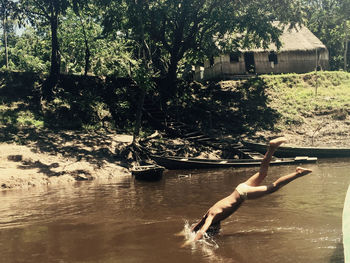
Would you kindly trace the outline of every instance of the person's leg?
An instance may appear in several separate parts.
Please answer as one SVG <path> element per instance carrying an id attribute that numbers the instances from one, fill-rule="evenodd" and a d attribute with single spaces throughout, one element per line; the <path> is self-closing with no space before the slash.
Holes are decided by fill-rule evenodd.
<path id="1" fill-rule="evenodd" d="M 250 186 L 259 186 L 267 175 L 269 164 L 276 150 L 282 143 L 286 142 L 286 140 L 284 137 L 280 137 L 270 141 L 267 152 L 266 153 L 261 163 L 260 167 L 259 172 L 255 174 L 244 183 Z"/>
<path id="2" fill-rule="evenodd" d="M 268 194 L 272 193 L 276 191 L 285 185 L 294 180 L 298 178 L 308 174 L 312 172 L 312 170 L 300 167 L 297 167 L 295 172 L 288 175 L 283 176 L 277 179 L 275 182 L 268 186 L 263 186 L 251 187 L 247 188 L 247 198 L 250 199 L 255 199 L 265 195 Z"/>

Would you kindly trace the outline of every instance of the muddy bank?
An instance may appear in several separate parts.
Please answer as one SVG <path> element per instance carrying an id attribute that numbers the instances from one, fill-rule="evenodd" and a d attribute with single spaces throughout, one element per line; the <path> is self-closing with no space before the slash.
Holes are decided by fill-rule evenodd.
<path id="1" fill-rule="evenodd" d="M 137 150 L 130 148 L 131 136 L 114 134 L 116 130 L 121 133 L 130 131 L 134 117 L 135 101 L 127 83 L 102 82 L 92 79 L 88 80 L 71 76 L 62 80 L 62 89 L 57 90 L 56 99 L 50 103 L 40 100 L 40 76 L 9 74 L 0 77 L 3 81 L 0 90 L 0 142 L 0 189 L 20 188 L 61 183 L 71 183 L 79 180 L 106 179 L 130 174 L 125 165 L 137 160 Z M 198 83 L 186 84 L 179 91 L 179 97 L 167 103 L 166 112 L 171 118 L 183 123 L 210 136 L 225 142 L 225 147 L 218 149 L 177 138 L 168 138 L 164 134 L 145 141 L 145 147 L 152 153 L 191 157 L 210 158 L 235 158 L 235 152 L 229 149 L 241 139 L 250 139 L 265 143 L 278 136 L 285 136 L 289 140 L 287 145 L 337 147 L 350 147 L 350 73 L 340 72 L 319 72 L 316 78 L 314 73 L 262 76 L 242 81 L 225 81 L 204 86 Z M 145 119 L 142 124 L 142 134 L 149 134 L 160 128 Z M 155 95 L 154 105 L 160 104 Z M 75 131 L 62 131 L 62 129 L 72 129 Z M 104 130 L 102 133 L 90 131 Z M 176 136 L 181 137 L 181 132 Z"/>
<path id="2" fill-rule="evenodd" d="M 126 135 L 104 134 L 87 134 L 76 132 L 63 132 L 41 131 L 35 134 L 32 130 L 30 134 L 26 133 L 22 135 L 24 140 L 24 145 L 5 143 L 0 144 L 0 185 L 1 189 L 14 189 L 48 185 L 73 183 L 77 181 L 99 179 L 109 179 L 121 176 L 129 175 L 128 169 L 123 167 L 121 161 L 115 153 L 116 149 L 125 147 L 131 143 L 132 136 Z M 34 138 L 37 140 L 30 140 L 27 138 Z"/>
<path id="3" fill-rule="evenodd" d="M 126 165 L 131 165 L 137 158 L 147 159 L 147 155 L 137 151 L 130 151 L 132 136 L 127 135 L 72 132 L 74 131 L 58 132 L 43 130 L 39 132 L 25 132 L 19 134 L 24 145 L 20 145 L 13 143 L 0 143 L 0 189 L 20 189 L 40 186 L 73 184 L 78 181 L 95 180 L 111 180 L 117 177 L 131 175 Z M 342 147 L 349 146 L 348 132 L 346 128 L 348 122 L 343 122 L 344 127 L 334 122 L 324 126 L 315 133 L 301 125 L 298 129 L 281 131 L 277 133 L 266 131 L 257 133 L 253 136 L 242 136 L 246 139 L 251 139 L 266 143 L 272 138 L 284 135 L 288 140 L 287 145 L 297 145 L 302 146 L 309 145 L 335 147 Z M 141 146 L 146 148 L 148 153 L 216 159 L 221 158 L 238 158 L 234 150 L 229 148 L 233 145 L 238 141 L 236 137 L 229 136 L 225 138 L 226 147 L 219 149 L 187 141 L 180 138 L 171 139 L 162 134 L 157 135 L 143 141 Z"/>
<path id="4" fill-rule="evenodd" d="M 279 136 L 285 136 L 288 140 L 287 146 L 297 146 L 330 147 L 343 147 L 350 148 L 350 116 L 347 114 L 340 119 L 334 117 L 336 113 L 329 112 L 331 113 L 318 114 L 310 114 L 310 116 L 302 116 L 302 123 L 296 125 L 292 125 L 288 127 L 283 127 L 283 129 L 276 131 L 266 130 L 257 132 L 253 135 L 245 136 L 250 139 L 262 142 L 268 142 L 272 138 Z"/>

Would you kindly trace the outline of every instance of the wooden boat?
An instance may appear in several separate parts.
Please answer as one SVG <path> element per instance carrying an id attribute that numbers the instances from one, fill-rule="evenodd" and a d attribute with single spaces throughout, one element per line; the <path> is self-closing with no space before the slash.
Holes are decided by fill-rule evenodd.
<path id="1" fill-rule="evenodd" d="M 337 148 L 315 147 L 303 147 L 285 146 L 281 145 L 275 152 L 275 156 L 280 157 L 290 157 L 302 155 L 309 156 L 314 156 L 320 158 L 346 157 L 350 157 L 350 148 Z M 242 141 L 243 145 L 247 148 L 260 153 L 265 153 L 267 149 L 267 145 L 265 144 L 247 141 Z"/>
<path id="2" fill-rule="evenodd" d="M 344 205 L 342 217 L 342 223 L 343 241 L 344 253 L 345 261 L 343 262 L 350 262 L 350 187 L 349 185 L 347 192 L 344 203 Z"/>
<path id="3" fill-rule="evenodd" d="M 139 166 L 134 166 L 131 170 L 132 175 L 135 176 L 135 179 L 149 181 L 153 181 L 160 180 L 162 177 L 163 172 L 165 169 L 164 167 L 157 165 L 137 165 Z"/>
<path id="4" fill-rule="evenodd" d="M 152 155 L 151 158 L 158 164 L 166 168 L 171 170 L 194 169 L 214 169 L 218 168 L 239 167 L 245 167 L 260 166 L 262 159 L 210 159 L 192 158 L 176 157 L 164 156 Z M 275 159 L 269 164 L 274 165 L 300 164 L 303 163 L 315 163 L 318 159 L 315 157 L 299 156 L 301 157 L 289 158 L 281 158 Z"/>

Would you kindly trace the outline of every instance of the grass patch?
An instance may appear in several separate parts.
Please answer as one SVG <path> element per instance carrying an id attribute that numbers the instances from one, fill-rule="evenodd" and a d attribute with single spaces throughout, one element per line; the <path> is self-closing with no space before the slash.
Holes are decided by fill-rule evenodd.
<path id="1" fill-rule="evenodd" d="M 344 118 L 346 112 L 350 110 L 350 74 L 346 72 L 314 72 L 305 74 L 288 74 L 271 76 L 267 75 L 262 76 L 267 85 L 270 101 L 270 106 L 278 111 L 282 116 L 281 120 L 282 124 L 288 125 L 293 124 L 301 124 L 303 120 L 302 116 L 309 116 L 313 114 L 332 114 L 338 112 L 335 116 L 336 120 Z"/>
<path id="2" fill-rule="evenodd" d="M 305 118 L 309 118 L 315 115 L 322 115 L 329 114 L 333 119 L 340 120 L 345 120 L 347 115 L 350 111 L 350 73 L 344 72 L 329 72 L 314 72 L 302 74 L 263 75 L 258 78 L 263 85 L 267 98 L 267 104 L 266 106 L 279 113 L 279 117 L 277 122 L 275 128 L 279 130 L 288 129 L 290 126 L 303 124 Z M 233 90 L 237 90 L 245 82 L 239 81 L 225 81 L 220 85 Z"/>
<path id="3" fill-rule="evenodd" d="M 16 128 L 40 128 L 44 127 L 44 122 L 42 116 L 38 115 L 32 110 L 28 104 L 22 101 L 14 102 L 7 105 L 5 104 L 0 104 L 0 126 L 12 126 Z"/>

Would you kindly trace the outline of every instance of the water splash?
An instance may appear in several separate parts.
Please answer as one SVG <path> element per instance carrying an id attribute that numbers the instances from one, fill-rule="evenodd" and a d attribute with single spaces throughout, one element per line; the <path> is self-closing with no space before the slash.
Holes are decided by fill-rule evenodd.
<path id="1" fill-rule="evenodd" d="M 183 235 L 186 241 L 184 242 L 186 243 L 190 243 L 192 249 L 196 249 L 199 245 L 201 248 L 202 249 L 215 249 L 219 248 L 218 244 L 215 242 L 214 238 L 210 236 L 206 233 L 204 234 L 203 238 L 195 242 L 194 241 L 196 234 L 194 231 L 191 231 L 191 225 L 187 222 L 189 221 L 185 221 L 184 227 L 182 231 L 181 230 L 180 235 Z"/>

